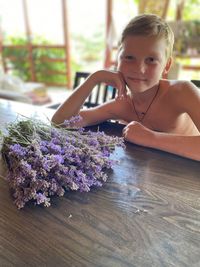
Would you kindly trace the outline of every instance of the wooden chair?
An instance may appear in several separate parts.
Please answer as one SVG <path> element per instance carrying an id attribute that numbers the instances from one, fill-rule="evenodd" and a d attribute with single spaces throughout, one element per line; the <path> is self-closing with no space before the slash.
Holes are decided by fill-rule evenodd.
<path id="1" fill-rule="evenodd" d="M 200 80 L 191 80 L 191 82 L 195 84 L 199 89 L 200 87 Z"/>
<path id="2" fill-rule="evenodd" d="M 88 97 L 84 103 L 84 106 L 88 108 L 94 107 L 99 105 L 100 104 L 101 104 L 115 98 L 116 94 L 116 89 L 111 86 L 106 85 L 102 83 L 100 83 L 93 89 L 91 93 Z M 86 78 L 91 74 L 87 72 L 76 72 L 73 87 L 73 89 L 77 88 L 80 84 L 84 82 Z M 49 108 L 57 109 L 59 107 L 60 103 L 52 105 L 50 105 Z"/>
<path id="3" fill-rule="evenodd" d="M 91 74 L 88 72 L 77 72 L 76 71 L 74 80 L 73 89 L 74 89 L 83 82 L 84 82 L 84 80 Z"/>
<path id="4" fill-rule="evenodd" d="M 115 98 L 116 93 L 116 89 L 111 86 L 110 86 L 100 83 L 94 88 L 89 96 L 86 100 L 84 104 L 84 106 L 89 107 L 87 108 L 98 106 L 98 105 L 108 101 Z M 76 72 L 73 89 L 74 87 L 74 89 L 78 86 L 91 74 L 87 72 Z"/>

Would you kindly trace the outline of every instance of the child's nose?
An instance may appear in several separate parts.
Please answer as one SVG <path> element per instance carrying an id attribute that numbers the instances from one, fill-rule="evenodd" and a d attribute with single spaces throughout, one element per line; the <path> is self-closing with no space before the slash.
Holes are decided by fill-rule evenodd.
<path id="1" fill-rule="evenodd" d="M 141 73 L 145 73 L 146 67 L 145 63 L 143 62 L 138 62 L 137 65 L 137 71 Z"/>

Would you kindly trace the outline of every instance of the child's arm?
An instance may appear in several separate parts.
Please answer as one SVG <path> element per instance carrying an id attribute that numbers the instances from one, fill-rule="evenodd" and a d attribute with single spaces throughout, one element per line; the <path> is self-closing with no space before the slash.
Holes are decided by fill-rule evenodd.
<path id="1" fill-rule="evenodd" d="M 93 112 L 93 117 L 97 116 L 99 112 L 97 108 L 85 110 L 80 112 L 80 110 L 84 102 L 91 92 L 96 85 L 103 82 L 114 87 L 118 89 L 118 95 L 120 96 L 126 94 L 126 87 L 122 76 L 120 72 L 116 72 L 101 70 L 90 75 L 83 84 L 78 87 L 73 92 L 70 96 L 58 109 L 55 113 L 52 118 L 52 122 L 59 124 L 75 115 L 80 114 L 83 118 L 81 125 L 85 126 L 92 123 L 89 122 Z M 100 117 L 101 120 L 105 119 L 107 119 L 107 115 L 102 114 Z M 100 110 L 106 113 L 108 109 L 104 108 Z M 88 118 L 86 117 L 88 113 Z M 87 120 L 88 121 L 84 121 L 84 119 Z"/>
<path id="2" fill-rule="evenodd" d="M 199 113 L 200 105 L 200 91 L 195 86 L 190 83 L 186 82 L 184 85 L 183 90 L 178 92 L 177 96 L 179 104 L 179 108 L 181 108 L 183 113 L 186 112 L 190 116 L 197 128 L 199 132 L 199 134 L 190 136 L 178 134 L 174 134 L 161 132 L 157 132 L 149 129 L 139 123 L 134 121 L 128 124 L 124 129 L 124 135 L 125 139 L 136 144 L 144 146 L 158 149 L 192 159 L 200 161 L 200 112 Z"/>
<path id="3" fill-rule="evenodd" d="M 151 130 L 139 123 L 134 121 L 129 124 L 124 129 L 123 133 L 126 140 L 136 144 L 165 151 L 195 160 L 200 161 L 200 136 L 184 136 L 166 133 L 158 132 Z"/>

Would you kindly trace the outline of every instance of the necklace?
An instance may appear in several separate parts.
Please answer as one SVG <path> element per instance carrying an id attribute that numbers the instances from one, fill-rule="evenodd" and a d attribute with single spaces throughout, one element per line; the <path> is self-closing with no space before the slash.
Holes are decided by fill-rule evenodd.
<path id="1" fill-rule="evenodd" d="M 135 113 L 139 122 L 143 122 L 144 119 L 149 110 L 153 103 L 156 98 L 157 95 L 159 91 L 160 84 L 159 84 L 155 94 L 147 108 L 146 111 L 142 112 L 141 111 L 141 116 L 139 116 L 139 114 L 135 107 L 135 105 L 133 100 L 133 98 L 131 102 Z"/>

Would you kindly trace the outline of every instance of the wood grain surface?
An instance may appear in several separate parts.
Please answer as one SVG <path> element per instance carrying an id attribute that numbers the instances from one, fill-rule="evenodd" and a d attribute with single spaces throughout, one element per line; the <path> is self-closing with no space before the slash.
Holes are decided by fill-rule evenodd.
<path id="1" fill-rule="evenodd" d="M 88 193 L 68 192 L 63 198 L 54 197 L 50 208 L 28 205 L 23 210 L 18 210 L 13 203 L 7 181 L 0 177 L 0 267 L 39 267 L 62 267 L 66 266 L 75 267 L 83 266 L 106 267 L 126 267 L 130 266 L 149 267 L 153 266 L 200 267 L 200 163 L 156 150 L 146 148 L 127 143 L 126 150 L 117 149 L 112 157 L 120 161 L 109 173 L 108 181 L 101 188 L 93 189 Z M 53 113 L 52 111 L 13 102 L 2 101 L 0 103 L 0 128 L 3 130 L 5 122 L 14 120 L 17 112 L 24 113 L 28 116 L 47 113 L 50 117 Z M 100 129 L 109 134 L 121 135 L 122 126 L 118 124 L 105 123 L 100 126 Z M 1 171 L 5 177 L 5 171 L 1 163 Z"/>

